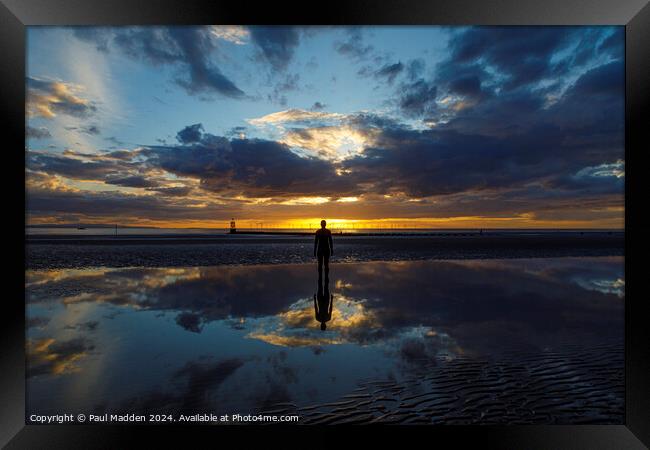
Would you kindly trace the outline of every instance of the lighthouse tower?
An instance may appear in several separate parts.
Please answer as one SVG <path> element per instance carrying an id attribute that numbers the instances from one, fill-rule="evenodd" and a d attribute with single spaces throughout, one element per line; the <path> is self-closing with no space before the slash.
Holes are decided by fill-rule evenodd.
<path id="1" fill-rule="evenodd" d="M 230 233 L 232 234 L 236 233 L 236 227 L 234 218 L 231 218 L 230 227 Z"/>

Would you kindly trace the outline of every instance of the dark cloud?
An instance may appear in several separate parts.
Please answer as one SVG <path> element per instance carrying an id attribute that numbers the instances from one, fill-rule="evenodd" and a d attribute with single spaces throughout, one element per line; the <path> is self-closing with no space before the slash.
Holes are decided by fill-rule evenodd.
<path id="1" fill-rule="evenodd" d="M 51 137 L 51 135 L 48 129 L 44 127 L 34 128 L 36 127 L 27 126 L 26 129 L 26 136 L 31 139 L 43 139 Z"/>
<path id="2" fill-rule="evenodd" d="M 214 44 L 209 36 L 199 29 L 189 28 L 173 28 L 170 33 L 181 49 L 189 65 L 189 77 L 177 79 L 177 83 L 183 87 L 191 94 L 211 93 L 216 92 L 228 97 L 238 98 L 243 97 L 244 93 L 232 81 L 222 74 L 219 68 L 209 63 L 208 55 L 214 49 Z"/>
<path id="3" fill-rule="evenodd" d="M 347 119 L 350 124 L 356 127 L 361 131 L 377 130 L 387 132 L 394 129 L 403 129 L 404 125 L 398 120 L 394 118 L 371 113 L 358 113 L 348 117 Z"/>
<path id="4" fill-rule="evenodd" d="M 575 180 L 578 173 L 586 168 L 623 160 L 623 128 L 624 69 L 622 61 L 618 60 L 588 70 L 569 87 L 561 98 L 549 106 L 543 92 L 525 89 L 496 94 L 485 94 L 477 78 L 469 77 L 456 78 L 449 84 L 454 92 L 469 99 L 480 98 L 480 102 L 458 110 L 446 121 L 429 130 L 411 130 L 405 127 L 382 128 L 374 144 L 360 155 L 342 163 L 357 183 L 366 182 L 372 184 L 376 192 L 402 191 L 414 196 L 445 195 L 476 190 L 520 188 L 531 183 L 543 183 L 547 186 L 564 186 L 563 195 L 572 195 L 567 179 Z M 572 192 L 576 196 L 589 194 L 588 185 L 593 187 L 592 195 L 605 191 L 623 193 L 621 178 L 612 175 L 596 177 L 583 172 L 579 177 L 582 190 Z M 415 95 L 411 106 L 415 112 L 422 113 L 421 99 L 426 95 Z M 553 196 L 547 193 L 548 202 Z"/>
<path id="5" fill-rule="evenodd" d="M 71 131 L 78 131 L 86 134 L 93 135 L 97 135 L 101 134 L 99 127 L 95 125 L 88 125 L 90 126 L 76 127 L 72 126 L 68 127 L 65 127 L 66 130 Z"/>
<path id="6" fill-rule="evenodd" d="M 473 27 L 452 37 L 450 44 L 451 57 L 441 65 L 441 69 L 449 71 L 462 70 L 467 66 L 479 64 L 484 68 L 488 68 L 499 76 L 498 87 L 506 91 L 533 85 L 545 79 L 561 77 L 593 60 L 601 53 L 605 53 L 610 45 L 615 48 L 621 41 L 621 34 L 615 31 L 609 42 L 611 29 L 600 27 Z"/>
<path id="7" fill-rule="evenodd" d="M 408 61 L 406 69 L 408 78 L 412 81 L 419 79 L 423 75 L 425 68 L 425 62 L 422 58 L 418 58 Z"/>
<path id="8" fill-rule="evenodd" d="M 230 139 L 206 134 L 202 142 L 194 145 L 171 147 L 150 147 L 144 150 L 148 163 L 176 175 L 200 179 L 202 187 L 209 190 L 256 197 L 286 197 L 333 194 L 342 194 L 356 190 L 353 184 L 338 176 L 334 167 L 330 162 L 317 158 L 300 156 L 294 153 L 285 145 L 277 142 L 258 139 Z"/>
<path id="9" fill-rule="evenodd" d="M 35 172 L 51 175 L 57 175 L 79 180 L 91 180 L 108 184 L 130 187 L 151 188 L 161 187 L 159 181 L 148 173 L 145 166 L 140 162 L 133 160 L 139 153 L 135 151 L 117 151 L 100 154 L 92 154 L 80 153 L 67 150 L 60 154 L 31 151 L 27 152 L 27 165 L 31 173 L 29 177 L 33 177 Z"/>
<path id="10" fill-rule="evenodd" d="M 516 149 L 510 144 L 504 149 L 504 142 L 489 142 L 483 137 L 434 132 L 415 132 L 407 130 L 393 130 L 383 136 L 377 146 L 365 149 L 364 153 L 344 162 L 344 167 L 356 178 L 372 184 L 375 193 L 386 194 L 393 192 L 405 192 L 408 196 L 422 197 L 436 195 L 445 195 L 471 189 L 500 187 L 507 183 L 512 184 L 524 174 L 516 167 L 506 175 L 503 171 L 496 173 L 492 172 L 507 153 Z M 462 146 L 462 153 L 458 152 L 458 146 Z"/>
<path id="11" fill-rule="evenodd" d="M 269 63 L 274 70 L 285 70 L 292 58 L 296 48 L 300 41 L 300 34 L 298 29 L 294 27 L 280 26 L 251 26 L 249 28 L 252 42 L 256 45 L 260 52 L 261 57 Z"/>
<path id="12" fill-rule="evenodd" d="M 379 69 L 374 73 L 375 78 L 382 79 L 386 79 L 390 85 L 392 84 L 397 76 L 404 70 L 404 66 L 401 62 L 397 62 L 397 63 L 385 65 Z"/>
<path id="13" fill-rule="evenodd" d="M 72 329 L 74 330 L 87 332 L 94 331 L 96 330 L 100 322 L 96 321 L 85 321 L 87 322 L 83 322 L 72 325 L 67 325 L 63 328 L 68 329 Z"/>
<path id="14" fill-rule="evenodd" d="M 564 27 L 474 27 L 452 38 L 450 46 L 451 56 L 449 63 L 459 65 L 472 63 L 480 59 L 484 64 L 493 67 L 508 78 L 501 85 L 505 90 L 512 89 L 538 81 L 550 74 L 553 66 L 551 59 L 555 52 L 567 48 L 572 42 L 571 38 L 575 33 L 577 29 Z"/>
<path id="15" fill-rule="evenodd" d="M 106 159 L 124 161 L 128 161 L 132 159 L 137 153 L 132 151 L 126 150 L 115 150 L 117 151 L 112 151 L 104 153 L 100 155 L 102 159 Z M 97 155 L 92 155 L 95 156 Z"/>
<path id="16" fill-rule="evenodd" d="M 156 187 L 160 184 L 158 182 L 148 177 L 139 175 L 130 175 L 126 176 L 109 176 L 104 179 L 104 182 L 108 184 L 117 185 L 126 187 L 143 188 L 151 188 Z"/>
<path id="17" fill-rule="evenodd" d="M 177 133 L 176 138 L 181 144 L 195 143 L 200 141 L 202 137 L 203 130 L 203 125 L 200 123 L 192 125 L 189 125 Z"/>
<path id="18" fill-rule="evenodd" d="M 89 33 L 82 30 L 75 30 L 75 34 L 78 38 L 95 43 L 102 48 L 108 49 L 116 47 L 132 58 L 146 61 L 155 65 L 177 65 L 183 69 L 175 81 L 191 95 L 219 94 L 227 97 L 238 98 L 244 97 L 244 92 L 237 87 L 235 83 L 222 73 L 219 67 L 214 64 L 211 56 L 217 49 L 215 40 L 211 35 L 209 27 L 187 26 L 177 26 L 175 27 L 143 27 L 113 28 Z"/>
<path id="19" fill-rule="evenodd" d="M 116 161 L 95 159 L 91 161 L 86 161 L 74 157 L 49 153 L 29 151 L 27 155 L 27 165 L 30 170 L 59 175 L 74 179 L 89 179 L 100 180 L 118 170 L 127 168 L 129 164 Z"/>
<path id="20" fill-rule="evenodd" d="M 180 314 L 176 318 L 176 323 L 183 328 L 188 331 L 195 333 L 200 333 L 202 328 L 202 323 L 201 316 L 194 314 L 185 312 Z"/>
<path id="21" fill-rule="evenodd" d="M 357 60 L 363 59 L 369 56 L 374 49 L 373 45 L 365 45 L 363 41 L 362 30 L 358 27 L 352 27 L 344 29 L 347 35 L 347 39 L 344 41 L 339 41 L 335 42 L 335 50 L 339 53 Z"/>
<path id="22" fill-rule="evenodd" d="M 288 101 L 286 94 L 290 92 L 299 90 L 299 81 L 300 77 L 299 74 L 287 74 L 275 84 L 271 93 L 267 97 L 269 101 L 277 103 L 283 106 L 286 106 Z"/>
<path id="23" fill-rule="evenodd" d="M 110 136 L 103 139 L 105 140 L 112 143 L 115 146 L 123 146 L 125 143 L 114 136 Z"/>
<path id="24" fill-rule="evenodd" d="M 157 192 L 165 196 L 178 197 L 183 197 L 189 194 L 193 190 L 189 187 L 183 186 L 177 187 L 151 187 L 146 190 Z"/>
<path id="25" fill-rule="evenodd" d="M 396 129 L 383 133 L 376 145 L 365 150 L 362 155 L 344 161 L 343 165 L 357 183 L 370 183 L 374 193 L 403 192 L 410 196 L 419 197 L 446 195 L 468 191 L 510 189 L 556 177 L 560 174 L 573 174 L 587 166 L 598 165 L 605 161 L 615 161 L 622 158 L 622 145 L 604 146 L 585 152 L 582 145 L 573 145 L 565 140 L 567 135 L 553 125 L 535 127 L 516 137 L 501 138 L 475 134 L 463 134 L 453 131 L 416 131 Z M 615 177 L 602 177 L 602 183 L 608 183 L 615 189 L 620 186 Z"/>
<path id="26" fill-rule="evenodd" d="M 206 207 L 197 207 L 205 202 L 172 195 L 139 195 L 110 191 L 68 191 L 37 187 L 30 189 L 27 201 L 28 214 L 54 216 L 78 215 L 82 217 L 109 220 L 113 221 L 115 217 L 140 218 L 146 220 L 192 220 L 219 217 L 241 216 L 242 208 L 240 204 L 216 205 L 210 205 Z M 80 217 L 72 216 L 77 223 Z"/>
<path id="27" fill-rule="evenodd" d="M 324 104 L 318 101 L 314 103 L 310 109 L 312 111 L 321 111 L 325 109 L 328 106 Z"/>
<path id="28" fill-rule="evenodd" d="M 398 100 L 398 104 L 402 112 L 408 117 L 419 117 L 431 113 L 435 110 L 436 106 L 437 87 L 430 82 L 420 78 L 419 80 L 405 84 L 401 88 L 401 92 Z"/>
<path id="29" fill-rule="evenodd" d="M 127 187 L 144 188 L 153 188 L 161 186 L 159 181 L 148 173 L 142 163 L 132 160 L 138 152 L 118 151 L 101 154 L 88 154 L 66 151 L 62 154 L 55 154 L 42 152 L 28 151 L 27 156 L 27 165 L 30 171 L 34 171 L 52 175 L 57 175 L 78 180 L 89 180 Z"/>
<path id="30" fill-rule="evenodd" d="M 437 65 L 434 79 L 423 78 L 401 84 L 395 100 L 408 117 L 424 117 L 428 123 L 464 133 L 476 133 L 497 136 L 516 135 L 547 121 L 561 127 L 579 120 L 593 129 L 601 105 L 611 112 L 610 107 L 618 101 L 611 97 L 605 102 L 585 97 L 580 98 L 574 93 L 581 89 L 579 85 L 570 85 L 576 74 L 584 71 L 598 58 L 607 55 L 615 59 L 616 55 L 607 53 L 606 47 L 617 48 L 621 35 L 606 28 L 563 27 L 543 28 L 515 27 L 474 27 L 453 35 L 449 45 L 450 57 Z M 610 68 L 612 77 L 618 66 L 622 70 L 620 61 Z M 597 90 L 595 80 L 582 80 Z"/>

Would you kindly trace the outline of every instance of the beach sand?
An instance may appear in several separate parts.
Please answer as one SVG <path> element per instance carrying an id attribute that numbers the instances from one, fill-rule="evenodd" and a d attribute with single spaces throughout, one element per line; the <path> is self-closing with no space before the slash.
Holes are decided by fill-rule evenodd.
<path id="1" fill-rule="evenodd" d="M 41 269 L 93 267 L 165 267 L 300 263 L 313 262 L 313 240 L 310 236 L 254 235 L 236 235 L 190 236 L 166 237 L 137 236 L 123 237 L 97 236 L 29 236 L 27 243 L 26 269 Z M 384 260 L 475 259 L 586 256 L 605 256 L 624 255 L 624 233 L 589 233 L 569 232 L 564 233 L 540 233 L 479 235 L 475 234 L 426 236 L 334 236 L 334 262 L 350 262 Z"/>
<path id="2" fill-rule="evenodd" d="M 283 403 L 261 413 L 268 414 L 299 414 L 304 424 L 553 424 L 604 424 L 623 423 L 624 399 L 623 343 L 610 343 L 596 346 L 584 347 L 566 344 L 562 351 L 531 353 L 511 351 L 498 360 L 470 358 L 458 358 L 448 361 L 443 358 L 432 361 L 424 361 L 413 377 L 400 383 L 385 381 L 362 381 L 359 388 L 335 402 L 299 408 Z"/>

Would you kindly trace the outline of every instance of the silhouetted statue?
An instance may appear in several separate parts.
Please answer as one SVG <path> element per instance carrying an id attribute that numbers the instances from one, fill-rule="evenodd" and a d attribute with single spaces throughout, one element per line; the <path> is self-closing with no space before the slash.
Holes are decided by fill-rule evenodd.
<path id="1" fill-rule="evenodd" d="M 314 255 L 318 260 L 318 266 L 319 280 L 322 279 L 323 264 L 325 268 L 325 277 L 327 281 L 329 278 L 329 262 L 330 256 L 333 256 L 333 244 L 331 231 L 326 228 L 326 220 L 321 220 L 321 229 L 317 230 L 315 234 L 314 251 Z"/>
<path id="2" fill-rule="evenodd" d="M 326 322 L 330 321 L 332 316 L 333 300 L 333 296 L 329 290 L 329 281 L 325 280 L 325 287 L 324 289 L 319 277 L 318 289 L 318 293 L 314 295 L 314 299 L 315 317 L 318 322 L 320 322 L 320 329 L 325 332 L 326 328 Z"/>

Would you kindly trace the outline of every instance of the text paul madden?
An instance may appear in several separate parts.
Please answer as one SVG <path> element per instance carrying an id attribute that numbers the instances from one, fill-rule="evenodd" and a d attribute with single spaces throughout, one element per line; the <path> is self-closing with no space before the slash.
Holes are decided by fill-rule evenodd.
<path id="1" fill-rule="evenodd" d="M 228 415 L 220 416 L 212 414 L 179 415 L 155 414 L 142 415 L 134 414 L 110 414 L 94 415 L 92 414 L 88 416 L 88 423 L 95 423 L 122 422 L 126 423 L 150 422 L 221 422 L 229 420 Z"/>
<path id="2" fill-rule="evenodd" d="M 175 422 L 206 423 L 236 423 L 259 422 L 298 422 L 300 417 L 293 415 L 282 415 L 244 414 L 228 414 L 218 415 L 210 413 L 202 414 L 183 415 L 185 414 L 174 415 L 148 414 L 150 415 L 127 414 L 117 414 L 89 415 L 88 422 L 93 423 L 120 422 L 134 423 L 135 422 Z"/>
<path id="3" fill-rule="evenodd" d="M 111 422 L 150 422 L 148 415 L 126 414 L 108 414 L 96 415 L 90 414 L 88 417 L 88 422 L 92 423 Z"/>

